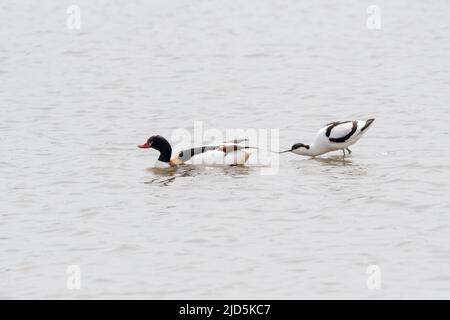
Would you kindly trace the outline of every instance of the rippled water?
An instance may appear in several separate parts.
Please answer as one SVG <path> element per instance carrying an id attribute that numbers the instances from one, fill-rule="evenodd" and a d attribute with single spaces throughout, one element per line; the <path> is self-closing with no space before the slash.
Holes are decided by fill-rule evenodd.
<path id="1" fill-rule="evenodd" d="M 86 1 L 75 1 L 81 7 L 81 30 L 67 30 L 67 3 L 58 1 L 3 1 L 0 5 L 0 151 L 0 298 L 450 298 L 449 108 L 450 104 L 450 5 L 448 1 L 375 1 L 381 8 L 382 30 L 369 30 L 366 25 L 368 3 L 357 1 Z M 150 169 L 158 154 L 135 148 L 153 133 L 169 137 L 176 128 L 192 129 L 195 120 L 210 128 L 279 128 L 281 149 L 298 142 L 309 143 L 318 128 L 331 121 L 375 117 L 377 121 L 344 162 L 338 152 L 313 160 L 290 154 L 282 155 L 277 175 L 262 176 L 259 168 L 182 168 L 165 174 Z M 68 290 L 66 268 L 72 264 L 81 268 L 81 290 Z M 369 290 L 366 269 L 373 264 L 381 270 L 381 289 Z"/>

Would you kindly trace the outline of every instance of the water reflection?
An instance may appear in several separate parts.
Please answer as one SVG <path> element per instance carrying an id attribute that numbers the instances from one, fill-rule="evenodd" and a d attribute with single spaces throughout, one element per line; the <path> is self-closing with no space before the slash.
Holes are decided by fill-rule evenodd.
<path id="1" fill-rule="evenodd" d="M 144 184 L 155 184 L 161 186 L 167 186 L 172 183 L 178 178 L 193 177 L 204 175 L 219 175 L 237 178 L 250 175 L 255 169 L 251 167 L 245 166 L 206 166 L 182 165 L 182 166 L 166 169 L 150 168 L 146 170 L 154 174 L 149 181 L 144 182 Z"/>
<path id="2" fill-rule="evenodd" d="M 351 158 L 341 156 L 337 155 L 333 155 L 326 158 L 322 158 L 318 157 L 309 159 L 312 160 L 319 162 L 321 165 L 328 166 L 344 166 L 351 165 L 353 164 Z"/>
<path id="3" fill-rule="evenodd" d="M 358 164 L 354 163 L 350 158 L 336 155 L 325 158 L 316 158 L 310 159 L 316 161 L 322 169 L 320 171 L 328 175 L 333 179 L 360 179 L 361 176 L 367 175 L 367 168 Z"/>

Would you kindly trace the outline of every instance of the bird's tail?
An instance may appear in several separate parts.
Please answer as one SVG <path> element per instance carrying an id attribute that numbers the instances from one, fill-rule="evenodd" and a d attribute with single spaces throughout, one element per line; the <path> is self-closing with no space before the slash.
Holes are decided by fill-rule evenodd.
<path id="1" fill-rule="evenodd" d="M 368 128 L 375 120 L 376 119 L 371 118 L 373 119 L 370 119 L 366 120 L 364 127 L 361 129 L 362 132 Z"/>

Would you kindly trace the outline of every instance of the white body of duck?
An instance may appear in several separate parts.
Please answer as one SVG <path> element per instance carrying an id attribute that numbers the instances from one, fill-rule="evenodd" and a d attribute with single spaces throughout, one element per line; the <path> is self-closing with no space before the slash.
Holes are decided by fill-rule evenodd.
<path id="1" fill-rule="evenodd" d="M 347 148 L 358 141 L 363 135 L 374 121 L 374 119 L 367 120 L 360 120 L 337 122 L 330 123 L 320 129 L 317 134 L 313 142 L 309 145 L 298 143 L 293 145 L 290 150 L 283 151 L 282 153 L 287 152 L 291 152 L 296 154 L 315 157 L 332 151 L 343 150 L 344 155 L 345 157 L 345 149 L 350 153 L 352 152 Z"/>
<path id="2" fill-rule="evenodd" d="M 155 164 L 155 168 L 169 168 L 184 164 L 204 165 L 213 166 L 218 166 L 223 165 L 227 166 L 244 165 L 247 161 L 254 150 L 246 146 L 239 145 L 240 142 L 246 141 L 245 139 L 241 140 L 236 140 L 232 142 L 225 142 L 221 144 L 203 146 L 184 150 L 177 153 L 172 157 L 172 149 L 170 143 L 162 136 L 157 135 L 149 138 L 146 143 L 137 146 L 140 148 L 152 148 L 160 152 L 160 156 Z"/>

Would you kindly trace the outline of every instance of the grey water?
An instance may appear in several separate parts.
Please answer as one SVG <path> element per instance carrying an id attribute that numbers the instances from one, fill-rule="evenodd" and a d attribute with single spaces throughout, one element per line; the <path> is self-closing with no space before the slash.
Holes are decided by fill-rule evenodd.
<path id="1" fill-rule="evenodd" d="M 271 299 L 350 298 L 373 299 L 450 298 L 450 146 L 450 1 L 296 1 L 292 0 L 266 1 L 138 1 L 72 1 L 80 10 L 80 30 L 67 27 L 69 1 L 2 0 L 0 12 L 0 299 L 84 299 L 265 298 Z M 155 133 L 169 138 L 175 129 L 193 130 L 194 120 L 209 128 L 273 128 L 279 130 L 281 150 L 298 142 L 309 143 L 318 129 L 330 121 L 376 118 L 375 123 L 344 160 L 338 151 L 313 160 L 292 154 L 280 155 L 278 173 L 263 176 L 259 167 L 206 168 L 188 166 L 166 172 L 151 170 L 158 152 L 135 148 Z M 381 9 L 381 29 L 369 29 L 367 7 L 373 3 Z M 69 266 L 77 266 L 79 286 L 71 287 Z M 375 266 L 378 286 L 372 286 L 371 266 Z"/>

